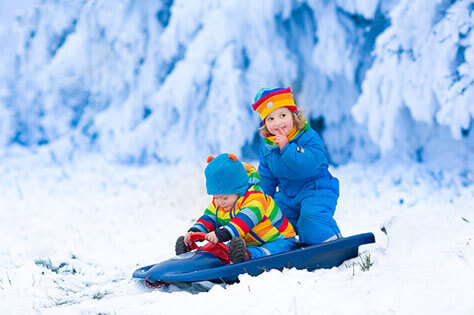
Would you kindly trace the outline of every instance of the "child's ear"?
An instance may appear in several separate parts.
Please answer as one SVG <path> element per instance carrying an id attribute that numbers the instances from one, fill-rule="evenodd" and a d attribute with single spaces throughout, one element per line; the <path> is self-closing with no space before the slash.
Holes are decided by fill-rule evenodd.
<path id="1" fill-rule="evenodd" d="M 230 154 L 227 156 L 235 162 L 237 161 L 237 157 L 233 154 Z"/>
<path id="2" fill-rule="evenodd" d="M 207 157 L 207 163 L 210 163 L 214 158 L 214 156 L 211 156 L 211 155 Z"/>

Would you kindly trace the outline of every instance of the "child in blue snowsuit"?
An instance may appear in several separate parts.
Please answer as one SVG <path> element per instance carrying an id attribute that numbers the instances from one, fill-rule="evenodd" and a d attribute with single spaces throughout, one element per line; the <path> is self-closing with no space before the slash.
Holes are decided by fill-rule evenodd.
<path id="1" fill-rule="evenodd" d="M 262 136 L 258 172 L 261 177 L 261 186 L 265 193 L 273 197 L 275 201 L 298 233 L 300 242 L 310 244 L 316 244 L 341 238 L 339 227 L 333 217 L 339 194 L 339 180 L 332 176 L 328 170 L 328 162 L 325 150 L 320 136 L 303 118 L 294 102 L 293 95 L 290 88 L 285 89 L 277 88 L 275 89 L 261 89 L 256 96 L 252 108 L 260 114 L 263 126 L 259 129 Z"/>

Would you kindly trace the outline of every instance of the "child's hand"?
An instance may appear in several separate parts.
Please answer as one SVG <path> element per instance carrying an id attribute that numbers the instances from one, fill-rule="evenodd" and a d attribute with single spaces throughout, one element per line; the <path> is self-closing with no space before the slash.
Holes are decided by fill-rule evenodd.
<path id="1" fill-rule="evenodd" d="M 191 236 L 195 233 L 193 232 L 189 232 L 185 235 L 184 242 L 187 247 L 191 247 L 191 243 L 192 244 L 190 237 L 191 239 Z"/>
<path id="2" fill-rule="evenodd" d="M 216 235 L 215 231 L 213 231 L 211 232 L 206 234 L 205 239 L 210 242 L 214 244 L 217 244 L 218 243 L 218 239 Z"/>
<path id="3" fill-rule="evenodd" d="M 288 139 L 282 128 L 278 128 L 276 129 L 277 133 L 274 138 L 274 140 L 275 144 L 279 145 L 280 150 L 282 150 L 288 142 Z"/>

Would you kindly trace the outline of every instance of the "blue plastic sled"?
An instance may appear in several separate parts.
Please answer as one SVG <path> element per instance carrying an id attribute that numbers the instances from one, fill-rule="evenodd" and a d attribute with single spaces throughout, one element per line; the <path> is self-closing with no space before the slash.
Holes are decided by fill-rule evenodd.
<path id="1" fill-rule="evenodd" d="M 232 283 L 238 281 L 238 276 L 245 273 L 256 276 L 267 270 L 288 268 L 305 269 L 310 271 L 321 268 L 331 268 L 339 265 L 347 260 L 358 256 L 358 246 L 366 244 L 375 243 L 375 236 L 371 233 L 365 233 L 316 245 L 302 246 L 287 252 L 273 255 L 233 264 L 226 264 L 213 254 L 205 250 L 196 250 L 185 253 L 160 263 L 139 268 L 133 274 L 133 278 L 143 280 L 147 286 L 158 287 L 170 284 L 206 281 Z"/>

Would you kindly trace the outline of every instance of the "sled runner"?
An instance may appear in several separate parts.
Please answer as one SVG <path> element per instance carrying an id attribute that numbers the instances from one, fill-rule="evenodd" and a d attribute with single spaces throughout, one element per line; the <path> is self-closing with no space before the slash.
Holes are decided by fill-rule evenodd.
<path id="1" fill-rule="evenodd" d="M 217 283 L 232 283 L 238 281 L 238 275 L 246 273 L 255 277 L 267 270 L 289 268 L 306 269 L 310 271 L 321 268 L 330 268 L 340 265 L 344 261 L 358 256 L 358 249 L 360 245 L 375 243 L 375 236 L 371 233 L 366 233 L 343 238 L 316 245 L 300 245 L 290 251 L 233 264 L 230 264 L 227 246 L 221 243 L 216 245 L 209 243 L 202 247 L 198 247 L 195 242 L 204 239 L 205 233 L 195 233 L 192 238 L 193 244 L 191 251 L 162 262 L 137 269 L 133 274 L 133 278 L 143 281 L 149 287 L 161 287 L 169 284 L 187 282 L 211 281 Z"/>

